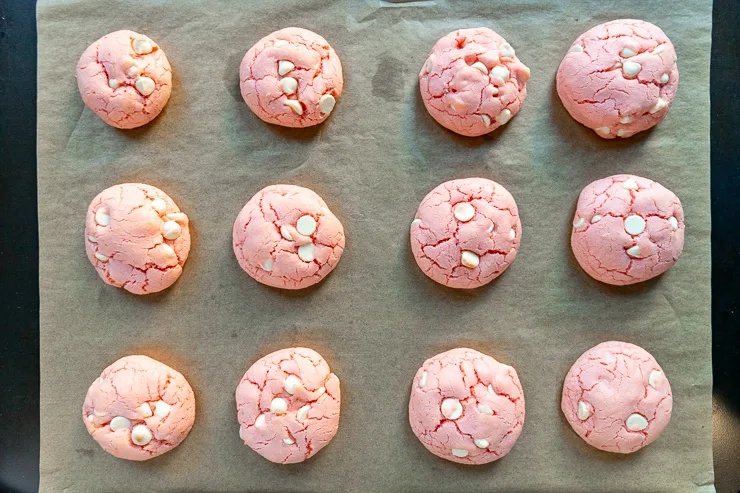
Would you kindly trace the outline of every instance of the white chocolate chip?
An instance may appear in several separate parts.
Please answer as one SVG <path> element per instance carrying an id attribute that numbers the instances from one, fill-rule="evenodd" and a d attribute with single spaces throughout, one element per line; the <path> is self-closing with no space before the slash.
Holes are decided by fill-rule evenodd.
<path id="1" fill-rule="evenodd" d="M 137 408 L 137 409 L 145 418 L 147 417 L 151 417 L 152 415 L 152 411 L 150 406 L 148 403 L 144 403 Z"/>
<path id="2" fill-rule="evenodd" d="M 617 69 L 622 68 L 623 65 L 621 61 L 617 61 L 613 64 L 612 69 Z"/>
<path id="3" fill-rule="evenodd" d="M 577 414 L 579 419 L 583 421 L 587 419 L 591 416 L 591 410 L 587 403 L 583 401 L 579 401 L 578 403 L 578 407 Z"/>
<path id="4" fill-rule="evenodd" d="M 295 65 L 291 62 L 286 60 L 280 60 L 278 64 L 278 72 L 280 76 L 283 76 L 295 69 Z"/>
<path id="5" fill-rule="evenodd" d="M 426 62 L 426 70 L 427 72 L 431 72 L 433 69 L 433 62 L 431 58 L 428 58 Z"/>
<path id="6" fill-rule="evenodd" d="M 663 373 L 657 370 L 653 370 L 649 375 L 648 380 L 649 384 L 652 388 L 656 388 L 656 383 L 657 379 L 661 377 L 662 374 Z"/>
<path id="7" fill-rule="evenodd" d="M 238 435 L 239 433 L 239 438 L 244 441 L 243 430 L 240 426 L 239 430 Z"/>
<path id="8" fill-rule="evenodd" d="M 486 232 L 489 233 L 493 231 L 494 227 L 494 223 L 491 223 L 487 229 Z"/>
<path id="9" fill-rule="evenodd" d="M 153 49 L 152 43 L 148 39 L 143 37 L 138 38 L 134 39 L 133 44 L 134 51 L 138 54 L 142 55 L 152 53 Z"/>
<path id="10" fill-rule="evenodd" d="M 637 54 L 636 52 L 631 49 L 627 47 L 624 47 L 621 52 L 621 56 L 625 58 L 631 57 Z"/>
<path id="11" fill-rule="evenodd" d="M 595 223 L 599 222 L 602 218 L 602 216 L 597 214 L 592 217 L 591 222 L 592 224 Z"/>
<path id="12" fill-rule="evenodd" d="M 495 119 L 498 123 L 502 125 L 507 124 L 511 117 L 511 111 L 508 109 L 503 109 L 495 118 Z"/>
<path id="13" fill-rule="evenodd" d="M 293 239 L 289 229 L 286 225 L 282 225 L 280 229 L 281 236 L 285 239 L 289 241 L 292 241 Z"/>
<path id="14" fill-rule="evenodd" d="M 659 97 L 656 103 L 649 111 L 650 114 L 653 114 L 664 109 L 667 105 L 667 101 Z"/>
<path id="15" fill-rule="evenodd" d="M 478 70 L 482 73 L 484 74 L 488 74 L 488 68 L 482 62 L 478 61 L 471 65 L 471 67 Z"/>
<path id="16" fill-rule="evenodd" d="M 481 117 L 485 126 L 487 127 L 490 126 L 491 122 L 490 116 L 483 114 Z"/>
<path id="17" fill-rule="evenodd" d="M 108 83 L 110 88 L 114 89 L 114 90 L 118 88 L 120 85 L 117 79 L 109 79 Z"/>
<path id="18" fill-rule="evenodd" d="M 145 446 L 152 440 L 153 436 L 151 432 L 147 426 L 143 424 L 139 424 L 134 427 L 131 432 L 131 439 L 134 444 L 141 446 Z"/>
<path id="19" fill-rule="evenodd" d="M 478 267 L 480 259 L 478 255 L 473 252 L 469 251 L 463 251 L 461 255 L 461 264 L 464 266 L 472 269 Z"/>
<path id="20" fill-rule="evenodd" d="M 666 84 L 669 80 L 670 77 L 668 73 L 664 73 L 661 77 L 660 82 L 662 84 Z"/>
<path id="21" fill-rule="evenodd" d="M 110 217 L 106 208 L 98 208 L 95 214 L 95 220 L 98 225 L 104 226 L 108 226 L 110 222 Z"/>
<path id="22" fill-rule="evenodd" d="M 651 51 L 652 54 L 657 54 L 655 55 L 662 53 L 664 50 L 664 45 L 662 44 L 660 44 Z"/>
<path id="23" fill-rule="evenodd" d="M 296 418 L 298 422 L 304 422 L 307 417 L 310 409 L 310 405 L 304 405 L 298 410 L 296 414 Z"/>
<path id="24" fill-rule="evenodd" d="M 325 94 L 321 96 L 319 102 L 319 106 L 322 113 L 330 113 L 333 109 L 336 103 L 336 100 L 334 96 L 330 94 Z"/>
<path id="25" fill-rule="evenodd" d="M 326 390 L 323 386 L 318 389 L 317 390 L 317 397 L 322 395 L 324 394 Z"/>
<path id="26" fill-rule="evenodd" d="M 89 241 L 95 243 L 99 242 L 98 241 L 96 237 L 89 235 L 88 238 Z"/>
<path id="27" fill-rule="evenodd" d="M 490 86 L 491 90 L 491 94 L 494 96 L 499 94 L 499 90 L 498 88 L 494 86 Z"/>
<path id="28" fill-rule="evenodd" d="M 301 245 L 298 249 L 298 254 L 299 258 L 305 262 L 312 262 L 315 258 L 314 244 L 310 243 L 309 244 Z"/>
<path id="29" fill-rule="evenodd" d="M 637 413 L 632 413 L 626 420 L 626 426 L 628 430 L 633 431 L 641 431 L 647 428 L 648 424 L 649 424 L 645 417 Z"/>
<path id="30" fill-rule="evenodd" d="M 99 412 L 96 410 L 93 411 L 93 412 L 95 416 L 100 417 L 105 417 L 109 414 L 106 412 Z"/>
<path id="31" fill-rule="evenodd" d="M 287 100 L 283 103 L 292 109 L 296 114 L 301 115 L 303 114 L 303 110 L 301 105 L 299 101 L 295 100 Z"/>
<path id="32" fill-rule="evenodd" d="M 95 382 L 95 383 L 99 385 L 103 383 L 103 381 L 102 377 L 98 377 Z"/>
<path id="33" fill-rule="evenodd" d="M 504 82 L 508 81 L 510 75 L 509 70 L 505 67 L 500 65 L 495 67 L 489 72 L 492 76 L 503 80 Z"/>
<path id="34" fill-rule="evenodd" d="M 463 407 L 459 400 L 454 398 L 447 398 L 442 401 L 441 406 L 441 412 L 444 417 L 451 420 L 456 420 L 461 416 L 463 411 Z"/>
<path id="35" fill-rule="evenodd" d="M 109 259 L 110 258 L 98 252 L 96 252 L 95 255 L 95 257 L 99 260 L 103 262 L 107 262 Z"/>
<path id="36" fill-rule="evenodd" d="M 276 48 L 280 48 L 285 46 L 289 44 L 288 41 L 280 39 L 276 39 L 273 44 L 274 47 Z"/>
<path id="37" fill-rule="evenodd" d="M 167 205 L 166 202 L 162 199 L 156 199 L 152 201 L 151 206 L 156 212 L 160 215 L 166 212 Z"/>
<path id="38" fill-rule="evenodd" d="M 286 77 L 281 79 L 279 83 L 281 89 L 283 93 L 290 95 L 295 93 L 297 89 L 298 82 L 295 78 L 291 77 Z"/>
<path id="39" fill-rule="evenodd" d="M 283 442 L 288 445 L 291 445 L 295 443 L 295 442 L 292 438 L 288 437 L 287 437 L 283 439 Z"/>
<path id="40" fill-rule="evenodd" d="M 635 77 L 641 71 L 642 67 L 639 63 L 631 61 L 625 61 L 622 67 L 624 75 L 628 77 Z"/>
<path id="41" fill-rule="evenodd" d="M 624 188 L 628 190 L 638 190 L 638 186 L 635 180 L 631 178 L 630 178 L 622 182 L 623 189 Z"/>
<path id="42" fill-rule="evenodd" d="M 182 231 L 180 224 L 175 221 L 168 221 L 163 224 L 163 237 L 169 240 L 173 240 L 177 239 L 180 235 Z"/>
<path id="43" fill-rule="evenodd" d="M 135 86 L 136 90 L 144 96 L 147 96 L 153 93 L 156 87 L 154 80 L 149 77 L 143 76 L 139 76 L 135 82 Z"/>
<path id="44" fill-rule="evenodd" d="M 89 415 L 87 415 L 86 419 L 91 422 L 94 421 L 95 417 L 91 414 Z"/>
<path id="45" fill-rule="evenodd" d="M 294 375 L 289 375 L 284 382 L 284 388 L 287 393 L 293 396 L 297 388 L 301 386 L 301 382 L 299 378 Z"/>
<path id="46" fill-rule="evenodd" d="M 419 386 L 420 388 L 424 388 L 426 384 L 428 375 L 429 374 L 425 371 L 424 371 L 419 381 Z"/>
<path id="47" fill-rule="evenodd" d="M 116 431 L 120 429 L 128 429 L 131 425 L 131 421 L 124 417 L 118 416 L 111 419 L 110 426 L 111 430 Z"/>
<path id="48" fill-rule="evenodd" d="M 570 52 L 579 53 L 583 52 L 584 50 L 584 48 L 580 45 L 573 45 L 569 50 Z"/>
<path id="49" fill-rule="evenodd" d="M 161 400 L 160 400 L 155 403 L 154 415 L 158 417 L 165 417 L 170 413 L 171 407 L 169 404 Z"/>
<path id="50" fill-rule="evenodd" d="M 493 411 L 491 407 L 485 404 L 478 404 L 478 410 L 482 413 L 488 415 L 493 415 Z"/>
<path id="51" fill-rule="evenodd" d="M 487 388 L 488 392 L 492 394 L 493 395 L 497 395 L 492 386 L 492 384 L 489 384 Z"/>
<path id="52" fill-rule="evenodd" d="M 633 117 L 630 115 L 625 115 L 620 118 L 619 122 L 623 124 L 627 124 L 631 122 Z"/>
<path id="53" fill-rule="evenodd" d="M 637 215 L 629 215 L 624 221 L 624 228 L 627 233 L 631 235 L 639 235 L 645 230 L 646 224 L 645 220 L 641 216 Z"/>
<path id="54" fill-rule="evenodd" d="M 672 216 L 672 217 L 669 218 L 669 222 L 673 231 L 677 231 L 678 229 L 678 222 L 676 218 Z"/>
<path id="55" fill-rule="evenodd" d="M 417 218 L 413 220 L 411 224 L 412 226 L 416 224 L 420 224 L 422 223 L 421 219 L 420 219 Z"/>
<path id="56" fill-rule="evenodd" d="M 274 262 L 272 258 L 270 258 L 266 260 L 265 261 L 262 265 L 262 267 L 265 271 L 270 272 L 272 270 Z"/>
<path id="57" fill-rule="evenodd" d="M 264 414 L 260 414 L 256 419 L 253 426 L 259 429 L 263 428 L 265 425 L 266 418 Z"/>
<path id="58" fill-rule="evenodd" d="M 477 447 L 482 449 L 486 449 L 489 445 L 489 441 L 485 439 L 474 439 L 474 442 Z"/>
<path id="59" fill-rule="evenodd" d="M 503 43 L 499 48 L 501 56 L 508 57 L 514 57 L 515 55 L 515 51 L 512 46 L 508 43 Z"/>
<path id="60" fill-rule="evenodd" d="M 583 227 L 586 223 L 585 219 L 581 217 L 573 226 L 576 229 Z"/>
<path id="61" fill-rule="evenodd" d="M 606 126 L 602 126 L 595 129 L 596 132 L 606 135 L 608 135 L 612 132 L 611 131 L 610 127 Z"/>
<path id="62" fill-rule="evenodd" d="M 617 136 L 620 137 L 624 137 L 628 132 L 627 130 L 623 129 L 619 129 L 617 132 Z"/>
<path id="63" fill-rule="evenodd" d="M 297 231 L 302 235 L 309 236 L 313 234 L 316 230 L 317 225 L 316 221 L 312 216 L 308 215 L 304 215 L 297 220 L 296 227 Z"/>
<path id="64" fill-rule="evenodd" d="M 183 224 L 188 224 L 189 220 L 186 214 L 182 213 L 170 213 L 166 215 L 167 220 L 168 219 L 173 220 Z"/>
<path id="65" fill-rule="evenodd" d="M 162 243 L 160 247 L 164 255 L 170 257 L 176 257 L 176 254 L 173 248 L 169 245 L 165 243 Z"/>
<path id="66" fill-rule="evenodd" d="M 139 75 L 141 71 L 141 70 L 138 66 L 134 65 L 132 65 L 132 66 L 128 68 L 126 74 L 130 77 L 135 77 Z"/>
<path id="67" fill-rule="evenodd" d="M 509 238 L 510 240 L 514 240 L 516 237 L 516 231 L 512 228 L 511 230 L 510 228 Z"/>
<path id="68" fill-rule="evenodd" d="M 476 212 L 474 207 L 468 203 L 460 203 L 455 206 L 454 211 L 454 215 L 457 220 L 464 222 L 470 221 L 474 216 Z"/>
<path id="69" fill-rule="evenodd" d="M 640 258 L 641 251 L 639 245 L 635 245 L 627 249 L 626 253 L 630 256 L 634 258 Z"/>
<path id="70" fill-rule="evenodd" d="M 451 451 L 452 455 L 461 458 L 467 457 L 468 453 L 468 451 L 467 450 L 459 449 L 454 449 L 454 447 Z"/>
<path id="71" fill-rule="evenodd" d="M 288 406 L 287 402 L 283 399 L 278 397 L 279 398 L 274 398 L 271 402 L 270 406 L 270 410 L 273 414 L 280 415 L 287 413 Z"/>

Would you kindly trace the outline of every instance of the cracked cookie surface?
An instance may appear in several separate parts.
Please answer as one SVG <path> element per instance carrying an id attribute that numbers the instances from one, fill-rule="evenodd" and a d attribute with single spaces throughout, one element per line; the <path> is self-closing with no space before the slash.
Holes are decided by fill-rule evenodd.
<path id="1" fill-rule="evenodd" d="M 630 19 L 620 19 L 596 26 L 580 36 L 573 44 L 561 63 L 556 76 L 557 92 L 564 106 L 574 119 L 593 130 L 602 138 L 626 138 L 656 125 L 665 118 L 674 99 L 678 87 L 679 75 L 676 62 L 676 52 L 671 42 L 661 29 L 645 21 Z"/>
<path id="2" fill-rule="evenodd" d="M 161 455 L 179 445 L 186 437 L 192 428 L 195 417 L 195 397 L 192 389 L 183 375 L 162 363 L 143 355 L 134 355 L 121 358 L 106 368 L 89 388 L 83 406 L 83 421 L 89 433 L 105 451 L 119 458 L 138 461 L 147 460 Z"/>
<path id="3" fill-rule="evenodd" d="M 179 278 L 190 249 L 189 220 L 168 195 L 158 188 L 144 184 L 125 183 L 108 188 L 93 199 L 87 212 L 85 231 L 85 244 L 87 256 L 102 279 L 110 285 L 121 287 L 134 294 L 145 294 L 157 292 L 169 287 Z"/>
<path id="4" fill-rule="evenodd" d="M 430 452 L 446 460 L 471 465 L 484 464 L 500 459 L 512 449 L 521 432 L 525 416 L 525 405 L 523 392 L 515 369 L 473 349 L 457 348 L 429 358 L 417 372 L 413 380 L 409 408 L 409 421 L 414 434 Z"/>
<path id="5" fill-rule="evenodd" d="M 168 101 L 171 93 L 172 79 L 171 68 L 167 58 L 162 49 L 152 40 L 146 36 L 132 31 L 122 30 L 105 35 L 89 46 L 82 55 L 77 65 L 76 74 L 79 90 L 85 104 L 109 125 L 122 129 L 136 128 L 146 124 L 158 116 Z"/>
<path id="6" fill-rule="evenodd" d="M 250 367 L 237 387 L 235 395 L 240 438 L 256 452 L 272 462 L 284 464 L 301 462 L 311 457 L 328 444 L 335 435 L 338 429 L 341 398 L 339 380 L 330 370 L 329 366 L 321 355 L 310 349 L 297 347 L 279 350 L 260 359 Z"/>
<path id="7" fill-rule="evenodd" d="M 583 353 L 570 369 L 564 381 L 561 404 L 562 411 L 575 432 L 589 444 L 601 450 L 625 454 L 634 452 L 656 440 L 667 426 L 672 413 L 672 394 L 670 384 L 654 357 L 640 347 L 626 342 L 610 341 L 599 344 Z"/>

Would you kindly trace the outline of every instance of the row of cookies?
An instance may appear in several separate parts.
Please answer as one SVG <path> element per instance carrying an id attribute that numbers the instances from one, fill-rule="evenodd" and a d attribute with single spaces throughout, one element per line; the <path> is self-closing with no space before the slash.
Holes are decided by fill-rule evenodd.
<path id="1" fill-rule="evenodd" d="M 577 38 L 565 55 L 556 76 L 558 96 L 572 117 L 604 138 L 628 137 L 654 126 L 665 117 L 675 96 L 679 80 L 675 49 L 665 33 L 655 25 L 640 20 L 620 19 L 596 26 Z M 443 37 L 434 45 L 419 74 L 419 87 L 425 106 L 434 119 L 449 130 L 465 136 L 482 136 L 509 122 L 519 111 L 526 97 L 530 70 L 519 60 L 513 47 L 502 36 L 487 28 L 458 29 Z M 337 54 L 323 37 L 305 29 L 291 27 L 274 32 L 258 41 L 244 56 L 239 71 L 241 93 L 249 108 L 265 122 L 288 127 L 306 127 L 322 123 L 333 110 L 343 90 L 342 64 Z M 84 103 L 108 124 L 121 129 L 135 128 L 149 123 L 161 112 L 170 97 L 172 82 L 171 66 L 161 47 L 147 36 L 131 31 L 122 30 L 111 33 L 94 42 L 82 55 L 77 66 L 77 81 Z"/>

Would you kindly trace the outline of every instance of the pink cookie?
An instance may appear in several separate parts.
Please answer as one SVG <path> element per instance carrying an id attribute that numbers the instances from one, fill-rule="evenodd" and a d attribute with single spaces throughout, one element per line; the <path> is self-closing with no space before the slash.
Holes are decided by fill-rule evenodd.
<path id="1" fill-rule="evenodd" d="M 159 46 L 148 37 L 132 31 L 124 30 L 111 33 L 101 38 L 88 47 L 82 55 L 77 65 L 76 74 L 79 90 L 85 104 L 109 125 L 123 129 L 135 128 L 146 124 L 157 117 L 169 100 L 172 82 L 171 68 L 166 56 Z"/>
<path id="2" fill-rule="evenodd" d="M 289 348 L 274 352 L 260 359 L 249 368 L 236 390 L 236 402 L 240 426 L 239 435 L 246 445 L 272 462 L 284 464 L 301 462 L 311 457 L 328 444 L 337 432 L 340 408 L 340 394 L 339 379 L 333 374 L 324 358 L 315 351 L 305 348 Z"/>
<path id="3" fill-rule="evenodd" d="M 240 84 L 242 96 L 252 111 L 265 122 L 290 127 L 307 127 L 321 123 L 329 116 L 342 92 L 343 82 L 341 63 L 336 53 L 323 37 L 306 29 L 290 27 L 272 33 L 258 41 L 246 54 L 240 65 Z"/>
<path id="4" fill-rule="evenodd" d="M 300 289 L 318 283 L 335 268 L 344 250 L 345 240 L 343 227 L 322 199 L 313 191 L 302 187 L 278 184 L 266 187 L 249 200 L 238 216 L 233 227 L 233 248 L 240 266 L 257 281 L 270 286 L 287 289 Z"/>
<path id="5" fill-rule="evenodd" d="M 588 444 L 601 450 L 625 454 L 634 452 L 654 441 L 664 430 L 670 420 L 672 408 L 672 396 L 670 384 L 653 356 L 640 347 L 629 343 L 612 341 L 599 344 L 582 354 L 571 368 L 565 379 L 562 395 L 561 408 L 571 426 Z"/>
<path id="6" fill-rule="evenodd" d="M 139 461 L 147 460 L 165 453 L 179 445 L 186 437 L 192 428 L 195 417 L 195 397 L 192 389 L 183 375 L 164 364 L 146 356 L 134 355 L 121 358 L 106 368 L 88 390 L 83 407 L 83 420 L 88 431 L 104 450 L 118 458 Z"/>
<path id="7" fill-rule="evenodd" d="M 116 287 L 121 287 L 134 294 L 146 294 L 160 291 L 172 285 L 180 276 L 190 248 L 190 237 L 187 217 L 167 194 L 151 185 L 126 183 L 110 187 L 99 194 L 91 203 L 87 213 L 85 232 L 85 245 L 88 258 L 105 282 Z"/>
<path id="8" fill-rule="evenodd" d="M 580 194 L 572 229 L 571 243 L 574 254 L 581 267 L 593 278 L 608 284 L 623 285 L 645 281 L 661 274 L 669 269 L 676 263 L 683 249 L 685 228 L 683 211 L 680 200 L 670 191 L 659 184 L 648 179 L 632 175 L 616 175 L 590 183 Z"/>
<path id="9" fill-rule="evenodd" d="M 510 44 L 494 31 L 486 28 L 459 29 L 440 39 L 434 46 L 419 75 L 421 96 L 428 111 L 437 122 L 448 129 L 465 136 L 478 136 L 488 133 L 505 124 L 517 114 L 526 96 L 526 83 L 530 76 L 530 70 L 520 62 Z"/>
<path id="10" fill-rule="evenodd" d="M 502 186 L 493 181 L 481 178 L 470 178 L 448 181 L 433 189 L 421 202 L 411 226 L 410 237 L 412 250 L 418 265 L 427 276 L 439 283 L 452 288 L 475 288 L 488 283 L 505 271 L 517 255 L 522 231 L 517 206 L 511 194 Z"/>
<path id="11" fill-rule="evenodd" d="M 522 388 L 514 368 L 497 362 L 494 358 L 469 348 L 458 348 L 437 355 L 427 360 L 414 376 L 409 407 L 409 419 L 413 432 L 428 450 L 441 458 L 464 464 L 478 465 L 498 460 L 509 452 L 519 437 L 525 417 L 525 406 Z"/>
<path id="12" fill-rule="evenodd" d="M 655 25 L 640 20 L 625 19 L 608 22 L 595 27 L 580 36 L 571 47 L 562 62 L 557 73 L 557 92 L 564 106 L 574 119 L 593 130 L 602 138 L 628 137 L 659 124 L 667 114 L 677 92 L 679 76 L 676 61 L 676 52 L 671 42 L 662 30 Z"/>

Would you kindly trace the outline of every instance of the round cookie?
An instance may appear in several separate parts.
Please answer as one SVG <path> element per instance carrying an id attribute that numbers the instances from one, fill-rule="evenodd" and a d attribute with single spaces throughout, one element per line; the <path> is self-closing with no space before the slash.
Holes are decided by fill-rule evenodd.
<path id="1" fill-rule="evenodd" d="M 109 125 L 122 129 L 136 128 L 146 124 L 157 117 L 169 100 L 172 83 L 171 67 L 162 49 L 152 40 L 146 36 L 132 31 L 122 30 L 105 35 L 87 48 L 77 64 L 76 75 L 79 90 L 85 104 Z"/>
<path id="2" fill-rule="evenodd" d="M 671 417 L 672 405 L 671 387 L 661 368 L 651 354 L 640 347 L 626 342 L 611 341 L 602 343 L 583 353 L 573 365 L 565 378 L 562 395 L 561 408 L 567 420 L 578 435 L 591 446 L 605 451 L 625 454 L 634 452 L 654 441 L 664 431 Z"/>
<path id="3" fill-rule="evenodd" d="M 192 428 L 195 417 L 195 397 L 192 389 L 183 375 L 162 363 L 143 355 L 134 355 L 121 358 L 106 368 L 89 388 L 83 406 L 83 421 L 88 431 L 105 451 L 119 458 L 138 461 L 144 461 L 161 455 L 179 445 L 186 437 Z"/>
<path id="4" fill-rule="evenodd" d="M 310 349 L 297 347 L 279 350 L 260 359 L 247 370 L 235 393 L 238 420 L 240 425 L 239 435 L 246 445 L 271 462 L 284 464 L 301 462 L 311 457 L 328 444 L 337 432 L 340 408 L 340 392 L 339 379 L 331 371 L 327 363 L 321 355 Z"/>
<path id="5" fill-rule="evenodd" d="M 300 289 L 316 284 L 332 271 L 340 260 L 346 242 L 342 225 L 320 196 L 311 190 L 299 186 L 279 184 L 265 187 L 249 200 L 237 217 L 233 227 L 233 248 L 240 266 L 254 279 L 266 285 L 287 289 Z"/>
<path id="6" fill-rule="evenodd" d="M 290 127 L 307 127 L 321 123 L 329 116 L 341 94 L 343 86 L 342 67 L 339 57 L 323 37 L 309 30 L 293 27 L 289 27 L 272 33 L 258 41 L 245 55 L 240 66 L 240 85 L 242 96 L 252 111 L 265 122 Z"/>
<path id="7" fill-rule="evenodd" d="M 661 185 L 648 179 L 632 175 L 616 175 L 595 181 L 584 188 L 579 197 L 572 230 L 571 241 L 572 250 L 579 264 L 594 279 L 613 285 L 625 285 L 645 281 L 661 274 L 669 269 L 676 263 L 683 249 L 685 228 L 683 208 L 677 196 Z"/>
<path id="8" fill-rule="evenodd" d="M 493 181 L 481 178 L 469 178 L 448 181 L 433 189 L 422 201 L 411 225 L 410 236 L 411 247 L 417 263 L 423 272 L 434 281 L 452 288 L 475 288 L 486 284 L 504 272 L 514 260 L 518 252 L 522 231 L 516 203 L 513 197 L 504 187 Z"/>
<path id="9" fill-rule="evenodd" d="M 640 20 L 622 19 L 599 25 L 582 34 L 573 44 L 561 63 L 556 76 L 558 94 L 563 104 L 572 117 L 604 138 L 629 137 L 654 126 L 665 118 L 676 94 L 679 78 L 674 47 L 663 31 L 655 25 Z"/>
<path id="10" fill-rule="evenodd" d="M 413 380 L 409 408 L 409 420 L 414 434 L 430 452 L 444 459 L 464 464 L 478 465 L 498 460 L 509 452 L 519 437 L 525 417 L 524 395 L 515 369 L 473 349 L 458 348 L 437 355 L 427 360 L 417 372 Z"/>
<path id="11" fill-rule="evenodd" d="M 167 194 L 155 187 L 143 184 L 126 183 L 107 188 L 92 200 L 87 213 L 85 232 L 85 245 L 88 258 L 104 281 L 112 286 L 121 287 L 134 294 L 146 294 L 160 291 L 172 285 L 180 276 L 190 248 L 189 222 L 187 217 Z"/>
<path id="12" fill-rule="evenodd" d="M 479 136 L 493 131 L 506 123 L 519 112 L 526 96 L 526 83 L 530 76 L 530 70 L 520 62 L 510 44 L 495 32 L 487 28 L 458 29 L 441 38 L 434 46 L 419 75 L 419 84 L 422 98 L 427 109 L 434 119 L 449 130 L 465 136 Z"/>

